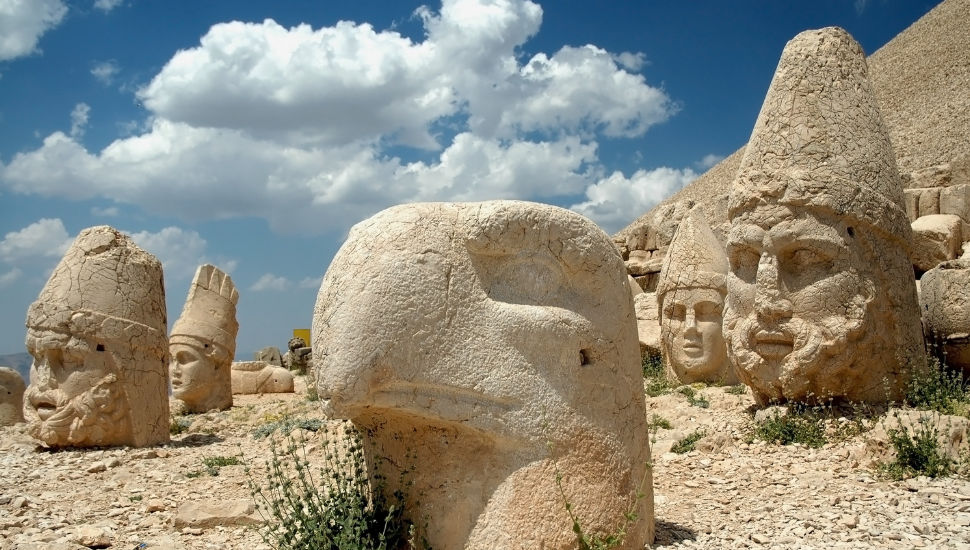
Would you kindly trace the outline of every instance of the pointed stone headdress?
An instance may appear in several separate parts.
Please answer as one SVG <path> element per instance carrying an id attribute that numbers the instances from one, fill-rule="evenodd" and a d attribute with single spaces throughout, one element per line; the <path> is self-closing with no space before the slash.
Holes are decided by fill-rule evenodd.
<path id="1" fill-rule="evenodd" d="M 230 277 L 218 268 L 208 264 L 198 267 L 181 315 L 173 326 L 170 343 L 184 343 L 197 346 L 199 341 L 212 342 L 231 359 L 234 354 L 238 323 L 236 317 L 236 307 L 239 295 Z"/>
<path id="2" fill-rule="evenodd" d="M 110 341 L 123 341 L 129 346 L 157 353 L 167 351 L 166 330 L 167 325 L 162 266 L 155 257 L 138 247 L 128 236 L 109 226 L 97 226 L 82 231 L 61 260 L 37 299 L 28 309 L 27 328 L 39 330 L 52 330 L 63 333 L 98 337 Z"/>
<path id="3" fill-rule="evenodd" d="M 829 211 L 839 216 L 854 219 L 879 231 L 886 237 L 907 245 L 912 231 L 903 206 L 903 193 L 894 153 L 869 80 L 866 59 L 861 46 L 842 28 L 830 27 L 799 34 L 786 45 L 740 165 L 729 199 L 729 218 L 742 217 L 764 203 Z"/>
<path id="4" fill-rule="evenodd" d="M 669 290 L 684 288 L 708 288 L 717 290 L 724 295 L 726 287 L 726 276 L 729 270 L 728 260 L 722 246 L 716 238 L 699 206 L 695 208 L 683 218 L 672 241 L 662 265 L 656 293 L 658 303 L 662 305 L 664 296 Z"/>

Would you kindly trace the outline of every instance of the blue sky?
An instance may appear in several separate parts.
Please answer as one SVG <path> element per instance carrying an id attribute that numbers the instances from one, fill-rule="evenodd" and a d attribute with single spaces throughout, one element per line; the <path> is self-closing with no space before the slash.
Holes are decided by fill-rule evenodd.
<path id="1" fill-rule="evenodd" d="M 0 354 L 24 352 L 24 315 L 62 254 L 81 228 L 104 224 L 120 228 L 164 262 L 169 325 L 179 316 L 195 266 L 208 261 L 230 272 L 240 292 L 237 358 L 266 345 L 284 346 L 293 328 L 308 327 L 321 277 L 351 225 L 389 206 L 404 202 L 516 198 L 573 208 L 613 233 L 746 142 L 784 43 L 802 30 L 834 25 L 847 29 L 870 54 L 939 3 L 935 0 L 607 1 L 448 0 L 433 4 L 407 1 L 103 0 L 0 0 Z"/>

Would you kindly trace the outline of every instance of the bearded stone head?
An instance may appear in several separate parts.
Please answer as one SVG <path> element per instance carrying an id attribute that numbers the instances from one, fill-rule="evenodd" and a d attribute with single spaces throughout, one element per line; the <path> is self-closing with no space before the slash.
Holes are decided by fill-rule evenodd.
<path id="1" fill-rule="evenodd" d="M 801 33 L 786 46 L 732 188 L 729 203 L 730 232 L 727 245 L 730 268 L 724 330 L 728 350 L 742 381 L 751 387 L 758 402 L 846 400 L 878 403 L 899 398 L 909 372 L 923 364 L 922 340 L 913 274 L 908 252 L 911 230 L 903 208 L 902 189 L 894 154 L 867 77 L 867 67 L 862 49 L 843 29 L 831 28 Z"/>
<path id="2" fill-rule="evenodd" d="M 168 441 L 167 347 L 164 293 L 161 265 L 157 259 L 139 248 L 125 235 L 110 227 L 102 226 L 83 230 L 57 267 L 37 300 L 28 310 L 26 347 L 33 358 L 30 384 L 25 392 L 24 411 L 30 435 L 53 447 L 115 446 L 120 445 L 144 446 Z"/>

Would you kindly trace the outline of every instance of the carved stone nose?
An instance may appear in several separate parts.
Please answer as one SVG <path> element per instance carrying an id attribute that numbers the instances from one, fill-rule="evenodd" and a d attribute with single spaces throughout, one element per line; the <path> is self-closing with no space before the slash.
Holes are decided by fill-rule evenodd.
<path id="1" fill-rule="evenodd" d="M 760 319 L 771 321 L 776 321 L 792 317 L 792 303 L 786 297 L 787 293 L 784 288 L 779 276 L 778 258 L 766 252 L 760 258 L 756 279 L 755 310 Z"/>

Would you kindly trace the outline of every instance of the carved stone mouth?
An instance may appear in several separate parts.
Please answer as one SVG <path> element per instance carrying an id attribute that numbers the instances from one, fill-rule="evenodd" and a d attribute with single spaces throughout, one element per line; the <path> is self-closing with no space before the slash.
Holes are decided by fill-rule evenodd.
<path id="1" fill-rule="evenodd" d="M 56 404 L 48 400 L 40 400 L 40 401 L 33 403 L 38 415 L 42 421 L 46 421 L 56 413 L 57 409 Z"/>
<path id="2" fill-rule="evenodd" d="M 754 337 L 755 349 L 757 353 L 766 359 L 780 359 L 788 355 L 793 351 L 794 343 L 794 337 L 784 332 L 763 330 L 757 332 Z"/>

